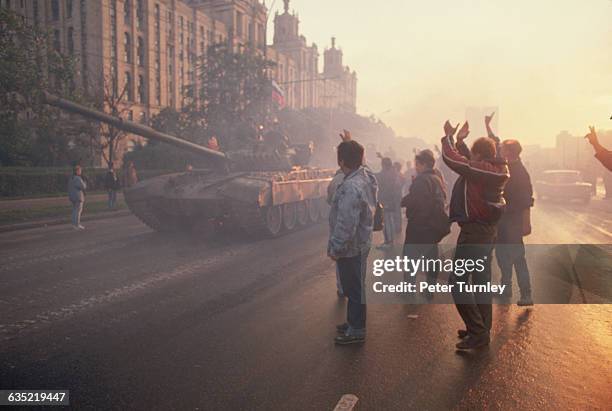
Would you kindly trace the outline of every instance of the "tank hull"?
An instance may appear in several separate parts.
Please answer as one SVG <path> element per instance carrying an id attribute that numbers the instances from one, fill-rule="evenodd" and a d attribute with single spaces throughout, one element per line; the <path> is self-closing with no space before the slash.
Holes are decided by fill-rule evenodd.
<path id="1" fill-rule="evenodd" d="M 238 228 L 252 234 L 275 236 L 315 223 L 325 218 L 328 210 L 326 200 L 327 188 L 336 170 L 328 169 L 307 168 L 285 172 L 248 172 L 220 173 L 210 170 L 198 170 L 184 173 L 165 175 L 142 181 L 125 191 L 125 200 L 131 211 L 146 224 L 155 230 L 163 232 L 193 230 L 209 230 L 213 227 L 227 227 Z"/>

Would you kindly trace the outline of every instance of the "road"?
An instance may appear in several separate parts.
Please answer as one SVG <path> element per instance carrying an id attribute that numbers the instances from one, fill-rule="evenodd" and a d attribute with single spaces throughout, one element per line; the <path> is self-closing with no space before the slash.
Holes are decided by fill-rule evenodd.
<path id="1" fill-rule="evenodd" d="M 317 409 L 332 409 L 343 394 L 351 393 L 360 398 L 356 409 L 609 409 L 612 399 L 612 305 L 537 305 L 530 310 L 511 305 L 495 305 L 492 343 L 488 349 L 465 353 L 455 352 L 455 331 L 462 325 L 453 305 L 370 305 L 368 313 L 368 341 L 362 346 L 337 347 L 333 345 L 334 325 L 344 320 L 345 302 L 335 296 L 334 265 L 324 254 L 327 229 L 324 223 L 271 241 L 224 238 L 213 244 L 193 237 L 166 237 L 153 233 L 131 216 L 89 223 L 84 233 L 63 226 L 0 234 L 0 388 L 70 389 L 73 409 Z M 590 215 L 582 207 L 542 204 L 534 209 L 532 243 L 612 243 L 612 208 L 590 206 Z"/>

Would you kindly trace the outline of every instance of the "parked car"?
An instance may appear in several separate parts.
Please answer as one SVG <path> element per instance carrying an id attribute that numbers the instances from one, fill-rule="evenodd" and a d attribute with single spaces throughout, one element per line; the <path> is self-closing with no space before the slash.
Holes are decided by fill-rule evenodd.
<path id="1" fill-rule="evenodd" d="M 541 178 L 536 183 L 536 192 L 538 199 L 562 200 L 567 201 L 575 199 L 580 200 L 586 203 L 591 200 L 592 190 L 592 184 L 583 181 L 580 171 L 574 170 L 548 170 L 543 172 Z"/>

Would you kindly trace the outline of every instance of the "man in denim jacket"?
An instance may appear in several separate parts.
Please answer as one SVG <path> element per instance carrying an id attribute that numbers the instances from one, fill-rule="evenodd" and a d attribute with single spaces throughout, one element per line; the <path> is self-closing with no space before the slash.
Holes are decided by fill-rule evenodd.
<path id="1" fill-rule="evenodd" d="M 378 187 L 375 176 L 368 168 L 363 166 L 364 148 L 358 143 L 354 141 L 344 141 L 338 147 L 337 151 L 338 163 L 345 176 L 333 196 L 329 220 L 330 224 L 330 236 L 328 244 L 328 254 L 337 264 L 344 293 L 348 297 L 347 312 L 347 322 L 336 327 L 340 335 L 334 340 L 338 344 L 362 343 L 365 339 L 366 306 L 365 305 L 363 287 L 365 280 L 367 257 L 371 246 L 373 223 L 376 204 Z"/>

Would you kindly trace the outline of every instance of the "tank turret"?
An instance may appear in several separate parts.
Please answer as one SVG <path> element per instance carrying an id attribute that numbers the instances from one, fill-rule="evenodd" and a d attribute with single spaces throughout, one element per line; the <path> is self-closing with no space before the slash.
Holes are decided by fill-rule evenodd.
<path id="1" fill-rule="evenodd" d="M 251 147 L 225 153 L 155 130 L 150 127 L 114 116 L 108 114 L 56 96 L 44 91 L 44 103 L 54 106 L 71 113 L 80 115 L 89 119 L 108 124 L 120 130 L 154 140 L 169 144 L 196 154 L 209 158 L 214 165 L 222 165 L 226 168 L 235 171 L 275 171 L 290 170 L 295 166 L 307 166 L 313 147 L 306 145 L 298 145 L 292 146 L 275 142 L 265 141 L 259 142 Z"/>

